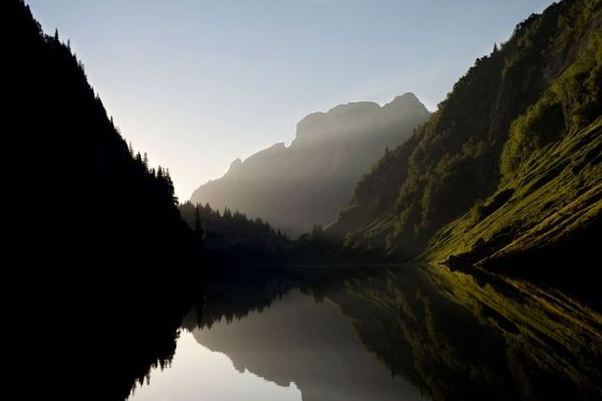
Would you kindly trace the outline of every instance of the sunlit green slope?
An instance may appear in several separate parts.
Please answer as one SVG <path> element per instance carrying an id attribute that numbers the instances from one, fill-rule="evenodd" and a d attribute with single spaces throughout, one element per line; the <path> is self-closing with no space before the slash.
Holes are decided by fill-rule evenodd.
<path id="1" fill-rule="evenodd" d="M 540 15 L 533 15 L 517 26 L 510 40 L 476 63 L 459 81 L 428 123 L 410 140 L 384 157 L 359 184 L 350 206 L 328 230 L 341 237 L 346 246 L 352 248 L 380 250 L 398 259 L 421 257 L 432 260 L 493 265 L 510 259 L 527 261 L 562 256 L 589 248 L 600 228 L 602 172 L 601 168 L 602 54 L 602 2 L 598 0 L 567 0 L 551 6 Z"/>

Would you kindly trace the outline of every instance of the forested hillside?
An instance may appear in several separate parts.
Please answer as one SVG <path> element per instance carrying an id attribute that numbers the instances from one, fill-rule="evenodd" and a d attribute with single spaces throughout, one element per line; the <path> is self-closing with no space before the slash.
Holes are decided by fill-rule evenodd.
<path id="1" fill-rule="evenodd" d="M 190 201 L 179 206 L 182 218 L 186 221 L 197 237 L 198 242 L 206 257 L 211 256 L 214 263 L 226 262 L 231 263 L 236 262 L 240 264 L 266 263 L 276 261 L 282 263 L 285 250 L 289 250 L 293 244 L 281 231 L 273 228 L 266 222 L 259 218 L 252 219 L 237 211 L 231 211 L 228 207 L 222 212 L 212 209 L 209 204 L 204 205 L 193 205 Z"/>
<path id="2" fill-rule="evenodd" d="M 602 94 L 602 2 L 598 0 L 565 0 L 520 23 L 509 40 L 481 59 L 458 82 L 428 123 L 407 142 L 386 155 L 357 186 L 351 204 L 328 231 L 343 238 L 346 246 L 381 250 L 398 259 L 414 258 L 419 255 L 434 260 L 467 263 L 492 262 L 508 257 L 536 260 L 548 251 L 548 258 L 590 247 L 600 232 L 600 211 L 602 207 L 601 128 Z"/>
<path id="3" fill-rule="evenodd" d="M 5 188 L 10 190 L 4 226 L 9 234 L 6 240 L 11 270 L 32 282 L 43 282 L 56 288 L 121 287 L 165 285 L 169 278 L 175 278 L 179 273 L 177 257 L 189 257 L 193 238 L 179 214 L 171 180 L 166 169 L 149 167 L 145 156 L 133 153 L 106 112 L 100 99 L 88 83 L 82 64 L 57 34 L 46 36 L 26 5 L 17 0 L 2 1 L 0 8 L 0 45 L 3 51 L 2 95 L 4 99 L 3 114 L 3 142 L 5 170 Z"/>

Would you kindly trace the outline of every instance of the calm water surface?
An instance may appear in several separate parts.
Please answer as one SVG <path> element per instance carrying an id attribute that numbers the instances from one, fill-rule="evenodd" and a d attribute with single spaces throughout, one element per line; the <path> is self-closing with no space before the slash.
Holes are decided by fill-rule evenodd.
<path id="1" fill-rule="evenodd" d="M 597 312 L 556 292 L 537 289 L 524 284 L 475 277 L 441 268 L 406 266 L 378 270 L 370 273 L 317 271 L 285 273 L 280 276 L 267 273 L 263 279 L 253 272 L 234 281 L 224 280 L 206 290 L 209 295 L 187 315 L 179 332 L 175 353 L 168 366 L 153 369 L 145 383 L 137 385 L 129 399 L 133 401 L 253 400 L 353 401 L 426 400 L 550 400 L 554 399 L 595 400 L 601 397 L 601 318 Z"/>

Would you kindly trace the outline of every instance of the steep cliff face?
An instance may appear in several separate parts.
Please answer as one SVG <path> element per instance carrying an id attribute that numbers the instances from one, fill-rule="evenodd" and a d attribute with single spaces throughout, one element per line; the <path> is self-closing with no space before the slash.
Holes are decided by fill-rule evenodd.
<path id="1" fill-rule="evenodd" d="M 601 175 L 600 164 L 600 132 L 602 47 L 601 28 L 602 13 L 600 0 L 567 0 L 551 6 L 541 15 L 533 15 L 517 26 L 510 40 L 476 63 L 460 80 L 427 124 L 411 139 L 384 157 L 357 187 L 350 206 L 330 228 L 330 232 L 342 236 L 348 247 L 379 249 L 401 258 L 414 257 L 426 251 L 429 258 L 443 261 L 453 254 L 478 251 L 470 260 L 474 262 L 492 256 L 534 249 L 544 242 L 568 239 L 587 226 L 586 231 L 599 220 Z"/>
<path id="2" fill-rule="evenodd" d="M 369 102 L 362 102 L 340 105 L 325 113 L 313 113 L 298 123 L 296 137 L 288 148 L 281 142 L 242 161 L 235 159 L 226 175 L 219 179 L 207 183 L 195 191 L 191 200 L 195 203 L 209 203 L 212 207 L 222 209 L 226 207 L 254 216 L 263 218 L 274 226 L 292 235 L 297 235 L 310 230 L 313 224 L 329 224 L 336 218 L 337 214 L 350 198 L 354 186 L 360 178 L 385 152 L 387 148 L 395 147 L 411 136 L 414 129 L 427 120 L 430 114 L 413 94 L 408 93 L 383 106 Z"/>

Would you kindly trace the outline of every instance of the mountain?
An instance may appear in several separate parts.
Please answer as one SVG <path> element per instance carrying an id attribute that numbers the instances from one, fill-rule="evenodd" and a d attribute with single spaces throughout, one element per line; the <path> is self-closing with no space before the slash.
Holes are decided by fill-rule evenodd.
<path id="1" fill-rule="evenodd" d="M 466 75 L 460 79 L 432 117 L 411 139 L 387 154 L 357 186 L 350 204 L 326 232 L 341 239 L 350 248 L 380 250 L 397 259 L 421 257 L 453 264 L 479 264 L 485 266 L 515 266 L 523 270 L 546 270 L 544 261 L 559 262 L 563 260 L 576 266 L 595 254 L 595 238 L 600 238 L 600 212 L 602 208 L 602 118 L 602 2 L 598 0 L 566 0 L 552 5 L 539 15 L 534 14 L 517 26 L 511 38 L 489 55 L 479 59 Z"/>
<path id="2" fill-rule="evenodd" d="M 430 114 L 422 103 L 412 93 L 406 93 L 383 106 L 370 102 L 360 102 L 337 106 L 325 113 L 321 112 L 310 114 L 297 124 L 296 137 L 289 147 L 280 142 L 243 160 L 236 159 L 222 178 L 204 184 L 194 192 L 191 199 L 193 203 L 209 203 L 212 208 L 237 210 L 252 217 L 261 217 L 275 227 L 293 236 L 309 231 L 313 224 L 328 224 L 336 219 L 337 214 L 350 198 L 354 186 L 361 177 L 388 149 L 396 146 L 411 136 L 415 128 L 426 121 Z"/>
<path id="3" fill-rule="evenodd" d="M 101 101 L 87 81 L 83 66 L 57 33 L 52 36 L 45 35 L 26 5 L 21 0 L 2 1 L 0 17 L 1 25 L 0 45 L 4 53 L 3 71 L 0 75 L 4 98 L 2 143 L 7 205 L 3 225 L 9 235 L 6 240 L 11 271 L 32 282 L 44 282 L 40 288 L 102 288 L 106 286 L 126 288 L 129 294 L 137 287 L 164 285 L 179 274 L 178 258 L 190 254 L 192 233 L 181 219 L 168 172 L 161 168 L 155 169 L 148 166 L 145 157 L 134 154 L 109 117 Z"/>

